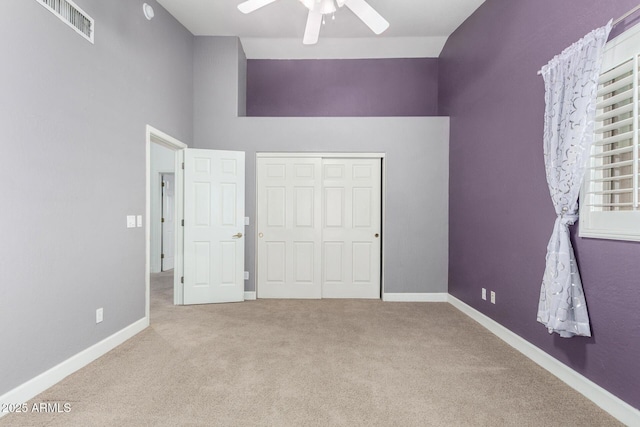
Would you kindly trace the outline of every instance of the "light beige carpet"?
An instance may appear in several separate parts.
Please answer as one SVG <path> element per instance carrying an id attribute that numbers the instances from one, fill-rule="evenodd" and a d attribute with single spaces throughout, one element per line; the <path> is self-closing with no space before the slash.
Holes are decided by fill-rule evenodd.
<path id="1" fill-rule="evenodd" d="M 233 304 L 172 307 L 171 275 L 165 273 L 152 277 L 151 327 L 42 394 L 29 403 L 58 402 L 71 404 L 70 413 L 44 413 L 11 414 L 0 419 L 0 426 L 332 426 L 599 426 L 620 425 L 612 417 L 446 303 L 383 303 L 379 301 L 335 300 L 263 300 Z"/>

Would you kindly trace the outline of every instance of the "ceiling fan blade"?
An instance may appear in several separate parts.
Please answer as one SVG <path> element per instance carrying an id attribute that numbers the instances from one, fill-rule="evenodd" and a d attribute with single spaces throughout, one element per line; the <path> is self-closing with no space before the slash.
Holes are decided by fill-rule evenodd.
<path id="1" fill-rule="evenodd" d="M 243 13 L 247 14 L 276 1 L 277 0 L 248 0 L 242 3 L 237 6 L 239 10 Z"/>
<path id="2" fill-rule="evenodd" d="M 310 9 L 308 16 L 303 40 L 303 44 L 308 45 L 316 44 L 318 42 L 320 30 L 321 28 L 323 15 L 320 13 Z"/>
<path id="3" fill-rule="evenodd" d="M 389 26 L 389 22 L 387 21 L 364 0 L 347 0 L 345 4 L 359 18 L 376 34 L 380 34 L 386 30 Z"/>

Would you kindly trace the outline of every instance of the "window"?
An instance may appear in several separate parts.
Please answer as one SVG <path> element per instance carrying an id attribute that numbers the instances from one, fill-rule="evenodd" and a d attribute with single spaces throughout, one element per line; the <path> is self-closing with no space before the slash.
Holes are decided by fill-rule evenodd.
<path id="1" fill-rule="evenodd" d="M 596 137 L 592 146 L 581 196 L 580 221 L 580 236 L 624 240 L 640 241 L 639 138 L 639 91 L 640 24 L 608 42 L 605 48 L 602 70 L 599 82 L 595 129 Z"/>

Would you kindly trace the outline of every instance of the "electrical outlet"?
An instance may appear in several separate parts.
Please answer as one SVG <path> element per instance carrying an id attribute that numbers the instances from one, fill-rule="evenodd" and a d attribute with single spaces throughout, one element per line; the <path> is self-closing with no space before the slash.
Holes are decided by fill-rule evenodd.
<path id="1" fill-rule="evenodd" d="M 492 305 L 493 304 L 497 303 L 496 302 L 496 295 L 494 291 L 491 291 L 490 296 Z"/>
<path id="2" fill-rule="evenodd" d="M 244 280 L 249 280 L 249 273 L 250 272 L 246 271 L 244 273 Z"/>
<path id="3" fill-rule="evenodd" d="M 96 310 L 96 324 L 101 323 L 103 320 L 103 308 L 100 308 Z"/>
<path id="4" fill-rule="evenodd" d="M 136 219 L 135 215 L 127 215 L 127 228 L 135 228 L 136 226 Z"/>
<path id="5" fill-rule="evenodd" d="M 482 288 L 482 299 L 485 300 L 487 299 L 486 288 Z"/>

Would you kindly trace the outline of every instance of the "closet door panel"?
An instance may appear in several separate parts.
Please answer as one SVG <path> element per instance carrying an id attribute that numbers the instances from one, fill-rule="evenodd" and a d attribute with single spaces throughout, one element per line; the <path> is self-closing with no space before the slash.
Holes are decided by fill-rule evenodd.
<path id="1" fill-rule="evenodd" d="M 321 201 L 320 158 L 257 158 L 258 253 L 257 296 L 261 298 L 321 298 L 320 248 L 321 242 Z"/>
<path id="2" fill-rule="evenodd" d="M 380 299 L 381 226 L 381 159 L 323 159 L 323 219 L 322 223 L 323 267 L 322 298 L 361 298 Z"/>

